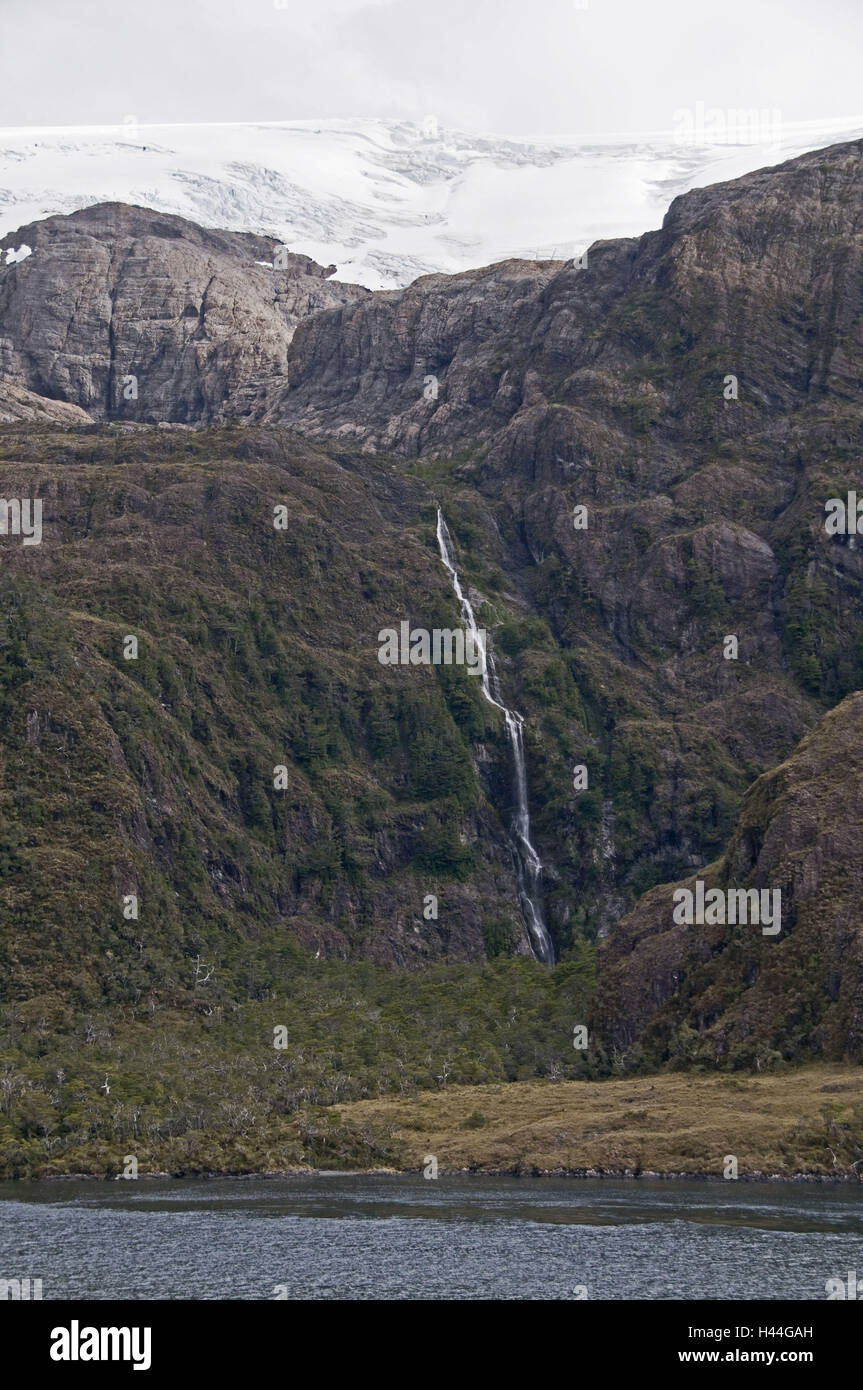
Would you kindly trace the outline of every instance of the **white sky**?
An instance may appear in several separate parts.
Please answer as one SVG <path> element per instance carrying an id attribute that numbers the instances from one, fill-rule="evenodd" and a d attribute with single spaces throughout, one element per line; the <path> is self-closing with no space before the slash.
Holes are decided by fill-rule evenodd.
<path id="1" fill-rule="evenodd" d="M 863 19 L 860 0 L 586 0 L 509 0 L 0 0 L 0 126 L 113 124 L 132 114 L 141 122 L 247 121 L 359 116 L 419 120 L 433 113 L 442 125 L 515 136 L 671 130 L 674 109 L 696 105 L 779 109 L 784 122 L 857 115 L 863 107 L 859 73 Z"/>

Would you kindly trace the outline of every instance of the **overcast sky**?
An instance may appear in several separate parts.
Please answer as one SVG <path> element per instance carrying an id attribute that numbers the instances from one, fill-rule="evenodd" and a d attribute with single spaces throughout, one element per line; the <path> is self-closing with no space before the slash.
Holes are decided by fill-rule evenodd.
<path id="1" fill-rule="evenodd" d="M 695 105 L 779 109 L 785 122 L 859 114 L 863 101 L 860 79 L 863 2 L 853 0 L 586 0 L 510 0 L 0 0 L 0 125 L 113 124 L 132 114 L 142 123 L 294 119 L 363 116 L 420 120 L 433 113 L 442 125 L 505 134 L 570 134 L 671 129 L 674 109 Z"/>

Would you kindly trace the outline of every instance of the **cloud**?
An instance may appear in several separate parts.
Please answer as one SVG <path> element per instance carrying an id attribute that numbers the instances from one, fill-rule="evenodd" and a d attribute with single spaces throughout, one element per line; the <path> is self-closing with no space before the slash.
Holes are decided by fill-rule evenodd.
<path id="1" fill-rule="evenodd" d="M 0 58 L 0 122 L 5 125 L 114 123 L 132 112 L 141 122 L 298 119 L 330 116 L 420 119 L 431 112 L 444 124 L 504 133 L 578 133 L 670 129 L 674 109 L 700 101 L 722 107 L 779 108 L 787 120 L 856 113 L 859 104 L 856 56 L 863 33 L 863 9 L 849 0 L 724 0 L 721 6 L 694 6 L 691 0 L 588 0 L 587 10 L 576 0 L 263 0 L 39 0 L 3 0 L 3 52 Z"/>

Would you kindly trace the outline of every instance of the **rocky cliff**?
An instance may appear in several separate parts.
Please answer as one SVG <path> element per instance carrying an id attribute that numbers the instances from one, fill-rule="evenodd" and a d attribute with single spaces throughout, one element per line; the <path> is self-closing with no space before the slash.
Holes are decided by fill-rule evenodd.
<path id="1" fill-rule="evenodd" d="M 510 262 L 457 276 L 427 276 L 403 291 L 370 297 L 305 321 L 290 348 L 288 382 L 268 405 L 269 415 L 316 429 L 349 431 L 377 446 L 413 453 L 485 439 L 518 414 L 552 400 L 569 412 L 573 445 L 583 431 L 584 412 L 624 430 L 645 424 L 667 444 L 716 443 L 766 429 L 777 442 L 786 434 L 784 415 L 830 396 L 835 409 L 859 404 L 862 388 L 859 304 L 861 199 L 863 195 L 863 146 L 860 141 L 819 151 L 727 183 L 689 192 L 673 201 L 659 232 L 590 247 L 585 264 Z M 736 375 L 741 389 L 733 410 L 726 408 L 722 385 L 726 373 Z M 440 380 L 436 397 L 423 396 L 423 376 L 432 373 Z"/>
<path id="2" fill-rule="evenodd" d="M 181 218 L 120 204 L 105 204 L 27 225 L 0 242 L 0 377 L 40 395 L 77 405 L 95 418 L 202 423 L 220 414 L 227 398 L 284 371 L 288 344 L 299 319 L 322 308 L 366 297 L 366 290 L 330 280 L 333 270 L 280 248 L 271 237 L 205 230 Z"/>

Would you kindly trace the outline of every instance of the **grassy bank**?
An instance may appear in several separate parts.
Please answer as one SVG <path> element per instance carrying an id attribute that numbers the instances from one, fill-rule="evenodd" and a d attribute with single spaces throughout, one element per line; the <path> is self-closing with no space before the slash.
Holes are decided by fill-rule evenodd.
<path id="1" fill-rule="evenodd" d="M 264 1114 L 229 1132 L 203 1128 L 123 1140 L 115 1135 L 86 1139 L 3 1176 L 47 1177 L 77 1174 L 111 1178 L 122 1175 L 130 1157 L 137 1159 L 139 1175 L 182 1176 L 298 1172 L 320 1169 L 420 1172 L 432 1154 L 441 1173 L 467 1170 L 478 1173 L 723 1176 L 728 1156 L 735 1156 L 739 1178 L 810 1176 L 837 1180 L 863 1178 L 863 1069 L 840 1065 L 817 1065 L 770 1075 L 698 1075 L 678 1073 L 602 1081 L 536 1081 L 448 1086 L 401 1096 L 304 1107 L 288 1115 Z"/>
<path id="2" fill-rule="evenodd" d="M 426 1155 L 435 1155 L 440 1171 L 467 1169 L 479 1172 L 644 1172 L 722 1175 L 727 1155 L 736 1156 L 739 1176 L 817 1174 L 834 1178 L 863 1176 L 863 1069 L 843 1066 L 814 1066 L 770 1076 L 696 1076 L 680 1073 L 642 1078 L 591 1082 L 531 1082 L 453 1087 L 412 1097 L 362 1101 L 339 1108 L 341 1122 L 349 1131 L 387 1134 L 405 1169 L 421 1169 Z"/>

